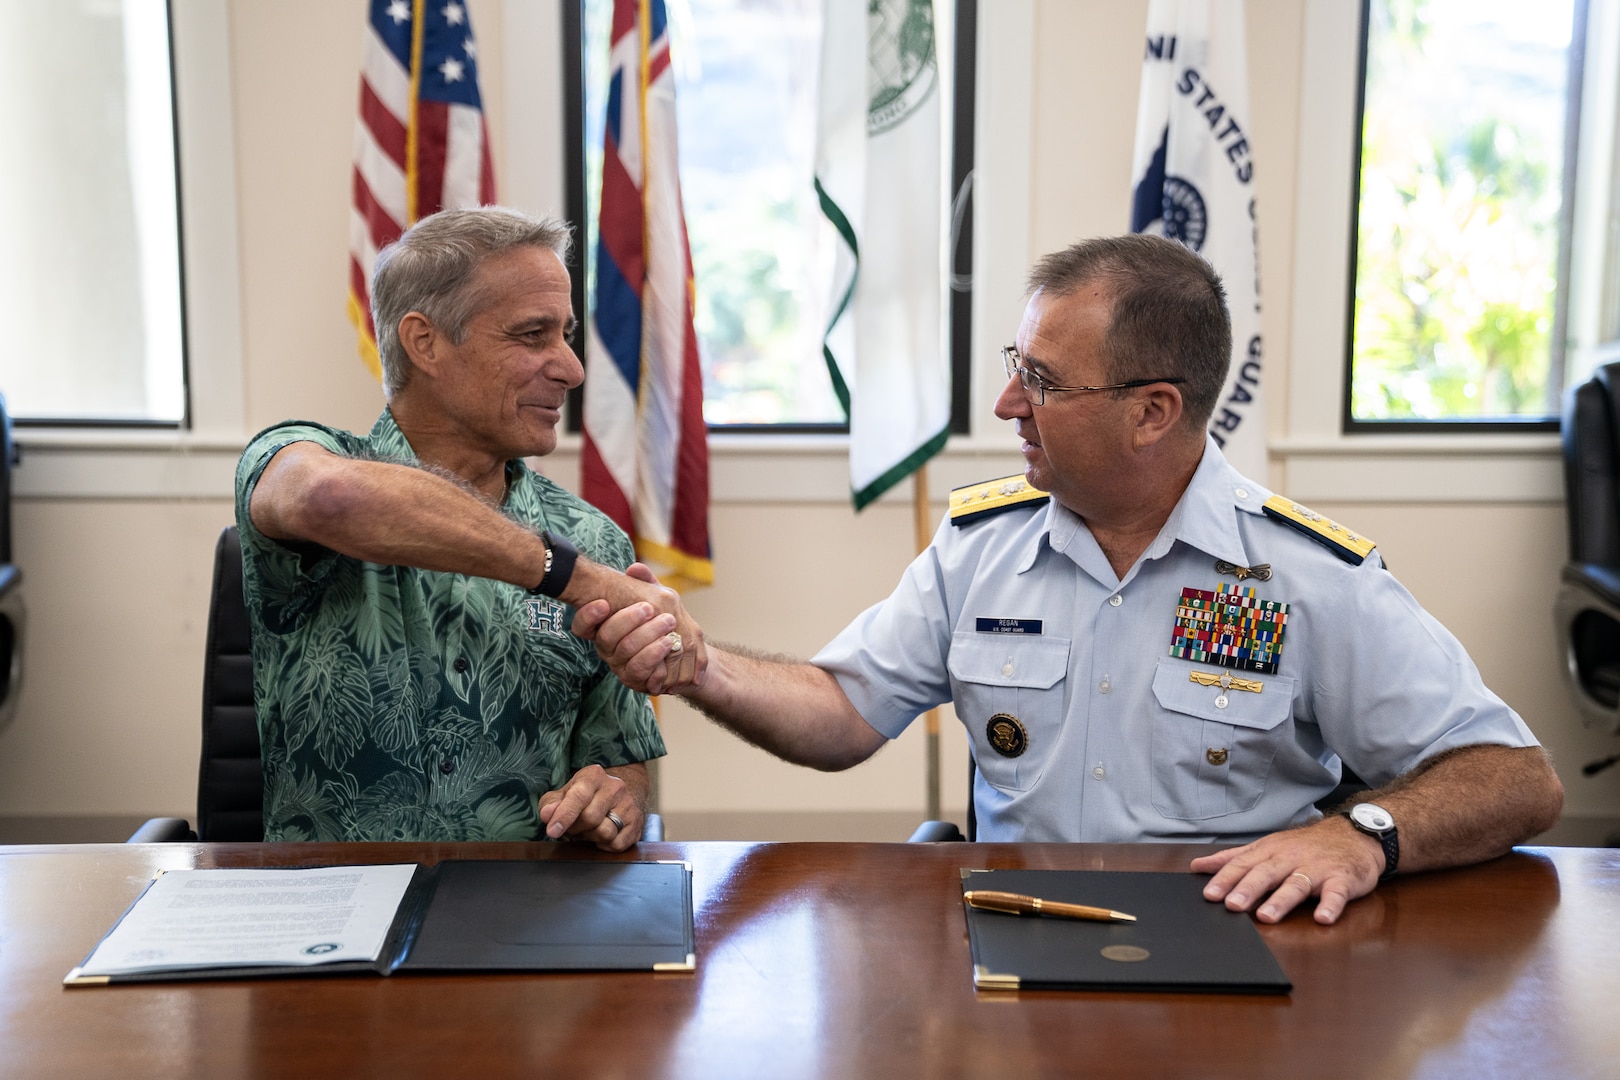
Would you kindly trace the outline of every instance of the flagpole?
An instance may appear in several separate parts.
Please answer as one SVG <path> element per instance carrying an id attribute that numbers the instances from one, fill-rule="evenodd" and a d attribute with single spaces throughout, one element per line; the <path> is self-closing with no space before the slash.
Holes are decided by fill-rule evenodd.
<path id="1" fill-rule="evenodd" d="M 939 711 L 937 707 L 929 710 L 924 714 L 926 739 L 926 820 L 941 820 L 940 744 Z M 918 467 L 913 476 L 913 495 L 914 545 L 918 554 L 927 549 L 932 532 L 928 500 L 928 486 L 927 467 L 926 463 Z"/>

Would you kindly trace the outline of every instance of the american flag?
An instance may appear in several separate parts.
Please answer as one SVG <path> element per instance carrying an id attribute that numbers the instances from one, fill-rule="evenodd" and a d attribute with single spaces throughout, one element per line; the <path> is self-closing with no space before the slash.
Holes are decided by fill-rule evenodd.
<path id="1" fill-rule="evenodd" d="M 443 209 L 476 206 L 494 202 L 495 190 L 488 136 L 478 86 L 475 42 L 465 4 L 449 0 L 370 0 L 362 63 L 359 110 L 356 128 L 350 234 L 349 316 L 358 331 L 360 353 L 377 377 L 382 376 L 370 307 L 369 284 L 377 253 L 417 220 Z"/>
<path id="2" fill-rule="evenodd" d="M 639 558 L 658 567 L 667 582 L 677 587 L 712 583 L 708 527 L 708 461 L 701 367 L 694 325 L 692 268 L 677 169 L 676 109 L 664 0 L 615 0 L 611 38 L 610 75 L 595 281 L 596 307 L 588 331 L 584 415 L 583 494 L 631 536 Z"/>

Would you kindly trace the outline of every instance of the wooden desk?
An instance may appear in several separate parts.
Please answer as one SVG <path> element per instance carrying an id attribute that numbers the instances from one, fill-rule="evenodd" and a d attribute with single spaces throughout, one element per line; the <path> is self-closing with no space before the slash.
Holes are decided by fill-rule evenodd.
<path id="1" fill-rule="evenodd" d="M 1530 1076 L 1538 1078 L 1620 1076 L 1620 850 L 1531 848 L 1477 868 L 1398 879 L 1353 905 L 1340 925 L 1323 929 L 1301 914 L 1261 931 L 1296 988 L 1290 996 L 974 991 L 956 872 L 962 866 L 1181 871 L 1201 848 L 1174 845 L 643 844 L 630 858 L 685 858 L 693 864 L 699 968 L 695 974 L 327 977 L 65 989 L 59 983 L 159 868 L 415 861 L 455 858 L 608 858 L 576 845 L 161 845 L 0 848 L 0 1076 L 330 1076 L 907 1077 L 1082 1075 L 1289 1077 Z"/>

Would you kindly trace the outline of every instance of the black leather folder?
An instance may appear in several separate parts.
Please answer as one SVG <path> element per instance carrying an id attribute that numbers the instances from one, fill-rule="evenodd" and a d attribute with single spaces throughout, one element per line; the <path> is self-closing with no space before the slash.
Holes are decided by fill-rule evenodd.
<path id="1" fill-rule="evenodd" d="M 379 947 L 362 959 L 284 963 L 254 961 L 246 950 L 237 960 L 171 965 L 157 960 L 138 969 L 96 974 L 96 949 L 63 980 L 68 986 L 96 986 L 110 983 L 406 972 L 620 970 L 693 971 L 696 964 L 690 864 L 681 862 L 527 860 L 450 861 L 415 868 Z M 151 884 L 119 920 L 128 919 L 148 898 Z M 209 875 L 229 872 L 204 868 L 188 873 Z M 230 939 L 231 925 L 223 924 L 219 935 Z M 251 938 L 252 926 L 244 926 L 243 936 Z M 316 945 L 303 952 L 333 947 Z"/>
<path id="2" fill-rule="evenodd" d="M 691 970 L 695 962 L 690 870 L 684 864 L 647 862 L 449 861 L 438 865 L 414 939 L 406 945 L 395 970 L 557 971 L 564 970 Z"/>
<path id="3" fill-rule="evenodd" d="M 976 986 L 982 990 L 1053 989 L 1252 993 L 1286 994 L 1292 986 L 1247 914 L 1234 912 L 1201 896 L 1207 877 L 1191 874 L 1048 870 L 962 870 L 962 889 L 1000 891 L 1115 910 L 1137 916 L 1136 922 L 1103 922 L 1038 915 L 1014 915 L 971 908 L 964 902 Z"/>

